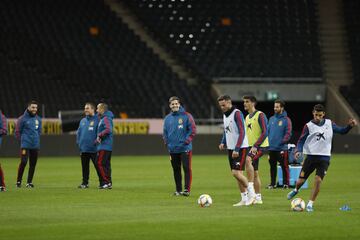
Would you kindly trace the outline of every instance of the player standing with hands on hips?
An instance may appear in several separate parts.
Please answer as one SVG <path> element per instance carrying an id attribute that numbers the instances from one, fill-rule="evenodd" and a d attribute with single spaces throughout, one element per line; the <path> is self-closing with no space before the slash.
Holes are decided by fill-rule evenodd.
<path id="1" fill-rule="evenodd" d="M 192 142 L 196 132 L 196 126 L 192 115 L 184 110 L 180 103 L 180 98 L 174 96 L 169 99 L 169 105 L 171 112 L 164 118 L 163 135 L 163 140 L 170 154 L 170 158 L 176 187 L 175 196 L 181 195 L 186 196 L 190 196 L 192 177 L 192 170 L 191 166 L 192 158 Z M 185 187 L 183 192 L 182 190 L 182 181 L 181 166 L 182 164 L 185 176 Z"/>
<path id="2" fill-rule="evenodd" d="M 347 126 L 341 127 L 337 125 L 329 119 L 325 119 L 325 109 L 323 105 L 319 104 L 314 106 L 312 113 L 313 115 L 313 120 L 309 121 L 304 127 L 298 142 L 295 157 L 297 159 L 303 154 L 307 155 L 302 167 L 299 178 L 297 180 L 295 189 L 288 193 L 287 198 L 289 200 L 293 198 L 298 193 L 300 188 L 314 170 L 316 171 L 314 182 L 314 186 L 311 193 L 309 202 L 306 207 L 306 211 L 310 212 L 314 211 L 313 204 L 320 190 L 320 187 L 324 177 L 330 164 L 333 133 L 346 134 L 358 123 L 354 119 L 350 118 Z"/>

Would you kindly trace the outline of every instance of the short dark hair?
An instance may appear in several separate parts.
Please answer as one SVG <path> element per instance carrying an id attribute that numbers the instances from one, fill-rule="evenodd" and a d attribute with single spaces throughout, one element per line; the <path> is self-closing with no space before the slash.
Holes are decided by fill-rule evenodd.
<path id="1" fill-rule="evenodd" d="M 313 109 L 313 111 L 321 112 L 325 112 L 325 107 L 321 104 L 316 104 Z"/>
<path id="2" fill-rule="evenodd" d="M 32 105 L 33 104 L 38 105 L 38 102 L 34 100 L 30 100 L 32 101 L 29 101 L 27 105 L 28 107 Z"/>
<path id="3" fill-rule="evenodd" d="M 220 95 L 217 99 L 218 103 L 220 101 L 225 101 L 223 100 L 227 101 L 231 101 L 232 100 L 230 96 L 228 95 Z"/>
<path id="4" fill-rule="evenodd" d="M 285 107 L 285 102 L 283 100 L 279 99 L 275 100 L 274 103 L 276 103 L 280 104 L 281 107 Z"/>
<path id="5" fill-rule="evenodd" d="M 243 100 L 249 100 L 254 103 L 257 103 L 257 100 L 255 96 L 251 95 L 245 95 L 244 97 L 243 95 Z"/>
<path id="6" fill-rule="evenodd" d="M 171 101 L 177 100 L 180 104 L 180 98 L 176 96 L 173 96 L 169 98 L 169 103 L 173 102 Z"/>
<path id="7" fill-rule="evenodd" d="M 93 109 L 95 109 L 95 104 L 91 102 L 86 102 L 85 105 L 91 105 L 89 106 Z"/>

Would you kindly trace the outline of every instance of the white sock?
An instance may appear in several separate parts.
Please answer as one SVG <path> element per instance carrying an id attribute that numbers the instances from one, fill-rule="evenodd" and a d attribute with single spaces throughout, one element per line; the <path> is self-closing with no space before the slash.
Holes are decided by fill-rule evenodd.
<path id="1" fill-rule="evenodd" d="M 309 201 L 307 205 L 307 206 L 312 207 L 313 207 L 313 205 L 314 201 L 310 200 Z"/>
<path id="2" fill-rule="evenodd" d="M 297 192 L 298 192 L 298 190 L 295 186 L 294 191 Z"/>
<path id="3" fill-rule="evenodd" d="M 262 198 L 262 197 L 261 193 L 257 193 L 255 198 L 257 199 L 255 200 L 261 200 Z"/>
<path id="4" fill-rule="evenodd" d="M 248 198 L 247 194 L 248 196 L 248 193 L 246 192 L 242 192 L 241 195 L 241 199 L 243 200 L 240 200 L 246 202 Z"/>
<path id="5" fill-rule="evenodd" d="M 254 191 L 254 183 L 253 182 L 249 182 L 248 185 L 248 191 L 254 193 L 255 189 Z"/>

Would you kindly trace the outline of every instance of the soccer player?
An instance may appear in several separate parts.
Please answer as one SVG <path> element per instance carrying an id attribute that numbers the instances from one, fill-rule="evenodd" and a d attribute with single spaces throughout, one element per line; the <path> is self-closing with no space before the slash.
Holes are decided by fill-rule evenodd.
<path id="1" fill-rule="evenodd" d="M 223 113 L 224 129 L 223 137 L 219 146 L 220 150 L 228 149 L 228 158 L 230 166 L 231 171 L 233 176 L 236 180 L 240 191 L 241 197 L 241 201 L 232 205 L 236 207 L 240 206 L 249 205 L 248 200 L 248 194 L 247 190 L 248 186 L 248 180 L 243 174 L 245 166 L 245 161 L 247 153 L 248 144 L 247 135 L 246 137 L 244 118 L 242 112 L 238 109 L 233 106 L 232 103 L 231 97 L 227 95 L 223 95 L 218 98 L 218 103 Z"/>
<path id="2" fill-rule="evenodd" d="M 269 185 L 268 184 L 268 189 L 272 189 L 276 188 L 277 162 L 279 162 L 282 169 L 283 179 L 283 188 L 286 189 L 289 187 L 289 182 L 288 147 L 287 145 L 290 139 L 292 132 L 292 123 L 290 119 L 287 115 L 287 113 L 284 109 L 285 105 L 285 102 L 281 100 L 275 100 L 274 105 L 274 115 L 269 119 L 268 126 L 269 153 L 269 157 L 270 171 L 271 181 Z"/>
<path id="3" fill-rule="evenodd" d="M 1 146 L 2 140 L 2 136 L 5 135 L 7 135 L 7 120 L 5 116 L 4 115 L 0 109 L 0 148 Z M 4 178 L 4 173 L 2 169 L 1 164 L 0 165 L 0 192 L 5 191 L 6 191 L 6 188 Z"/>
<path id="4" fill-rule="evenodd" d="M 111 168 L 111 159 L 113 140 L 113 118 L 114 116 L 112 112 L 108 109 L 108 105 L 104 103 L 99 103 L 97 106 L 97 113 L 100 119 L 97 130 L 97 136 L 96 140 L 97 146 L 97 154 L 96 158 L 99 177 L 99 183 L 100 181 L 99 189 L 112 189 Z"/>
<path id="5" fill-rule="evenodd" d="M 89 169 L 90 159 L 93 163 L 95 168 L 98 172 L 96 161 L 97 145 L 96 147 L 97 130 L 99 119 L 95 112 L 95 105 L 91 103 L 86 103 L 84 109 L 85 116 L 80 122 L 77 132 L 77 143 L 79 147 L 80 151 L 82 170 L 82 183 L 77 187 L 84 189 L 89 187 L 88 183 L 89 179 Z"/>
<path id="6" fill-rule="evenodd" d="M 287 194 L 287 199 L 292 199 L 299 191 L 301 187 L 314 170 L 316 171 L 314 182 L 314 186 L 311 193 L 309 202 L 306 207 L 306 211 L 310 212 L 314 211 L 313 204 L 320 190 L 321 184 L 329 166 L 331 153 L 333 133 L 345 134 L 349 132 L 351 128 L 357 125 L 357 123 L 354 119 L 350 118 L 347 126 L 341 127 L 337 125 L 329 119 L 325 119 L 325 109 L 323 105 L 319 104 L 314 106 L 312 113 L 314 118 L 306 124 L 298 141 L 295 157 L 297 159 L 303 154 L 307 155 L 304 161 L 300 175 L 296 183 L 296 188 Z"/>
<path id="7" fill-rule="evenodd" d="M 196 126 L 192 115 L 184 110 L 180 103 L 180 98 L 174 96 L 169 99 L 169 105 L 171 112 L 164 118 L 163 135 L 164 142 L 170 154 L 170 158 L 176 187 L 175 196 L 181 195 L 186 196 L 190 195 L 192 179 L 192 169 L 191 165 L 192 161 L 192 142 L 196 132 Z M 183 166 L 185 181 L 184 191 L 182 191 L 182 180 L 181 165 Z"/>
<path id="8" fill-rule="evenodd" d="M 22 116 L 19 117 L 16 123 L 15 134 L 16 138 L 20 141 L 21 146 L 21 161 L 18 168 L 17 180 L 16 187 L 20 188 L 25 167 L 29 158 L 29 168 L 27 182 L 26 187 L 31 188 L 35 188 L 32 182 L 38 157 L 38 153 L 40 148 L 40 137 L 42 129 L 42 122 L 41 118 L 37 115 L 38 107 L 38 103 L 35 101 L 30 101 L 27 108 Z"/>
<path id="9" fill-rule="evenodd" d="M 257 101 L 254 96 L 244 96 L 243 98 L 244 108 L 248 113 L 245 120 L 246 128 L 246 132 L 250 148 L 249 152 L 246 159 L 246 167 L 248 176 L 249 186 L 248 188 L 249 192 L 249 199 L 255 204 L 263 204 L 261 193 L 261 184 L 260 177 L 258 171 L 259 160 L 266 150 L 269 145 L 267 135 L 267 118 L 265 114 L 255 108 Z"/>

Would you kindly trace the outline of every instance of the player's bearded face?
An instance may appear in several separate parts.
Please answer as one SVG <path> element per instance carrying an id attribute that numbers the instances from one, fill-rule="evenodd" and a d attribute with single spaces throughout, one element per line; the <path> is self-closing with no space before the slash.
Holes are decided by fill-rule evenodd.
<path id="1" fill-rule="evenodd" d="M 316 123 L 320 123 L 324 118 L 325 114 L 326 113 L 322 111 L 318 112 L 320 111 L 313 111 L 313 116 L 314 120 Z"/>
<path id="2" fill-rule="evenodd" d="M 31 114 L 35 115 L 37 112 L 38 107 L 37 104 L 32 104 L 28 107 L 28 111 L 32 113 Z"/>
<path id="3" fill-rule="evenodd" d="M 91 107 L 90 105 L 85 105 L 84 109 L 84 113 L 86 116 L 90 115 L 94 115 L 94 111 Z"/>
<path id="4" fill-rule="evenodd" d="M 283 109 L 280 105 L 279 103 L 275 103 L 274 106 L 274 112 L 277 114 L 281 114 L 283 110 Z"/>
<path id="5" fill-rule="evenodd" d="M 171 102 L 169 106 L 172 112 L 176 112 L 179 111 L 180 105 L 179 101 L 175 100 Z"/>

